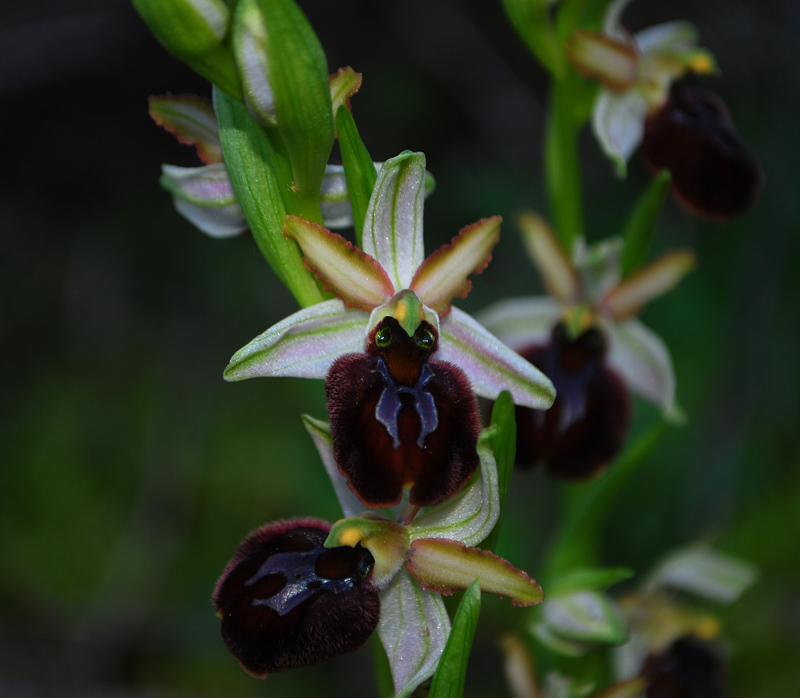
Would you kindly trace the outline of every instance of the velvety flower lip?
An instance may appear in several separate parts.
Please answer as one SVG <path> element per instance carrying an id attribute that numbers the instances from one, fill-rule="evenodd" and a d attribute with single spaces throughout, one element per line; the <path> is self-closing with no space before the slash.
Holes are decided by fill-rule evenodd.
<path id="1" fill-rule="evenodd" d="M 576 30 L 567 41 L 567 52 L 571 62 L 583 74 L 600 81 L 603 85 L 592 112 L 592 128 L 603 150 L 615 164 L 620 175 L 625 174 L 628 159 L 642 140 L 646 117 L 666 102 L 672 82 L 689 72 L 708 74 L 716 69 L 713 56 L 706 50 L 697 46 L 697 31 L 693 25 L 680 21 L 659 24 L 632 35 L 621 25 L 620 17 L 631 0 L 616 0 L 609 5 L 604 22 L 603 33 Z"/>
<path id="2" fill-rule="evenodd" d="M 288 215 L 283 232 L 299 244 L 307 265 L 337 298 L 300 310 L 257 337 L 233 356 L 224 374 L 228 381 L 260 376 L 286 376 L 324 378 L 335 360 L 343 354 L 363 351 L 370 332 L 387 316 L 395 317 L 410 336 L 423 320 L 429 323 L 439 335 L 439 346 L 434 358 L 461 367 L 467 375 L 475 394 L 495 399 L 502 390 L 508 390 L 517 404 L 542 409 L 553 403 L 554 391 L 551 381 L 466 314 L 450 305 L 452 299 L 469 291 L 469 276 L 484 269 L 499 235 L 499 217 L 484 219 L 463 229 L 451 242 L 424 260 L 422 228 L 425 155 L 406 152 L 383 164 L 364 219 L 363 251 L 325 228 Z"/>
<path id="3" fill-rule="evenodd" d="M 575 334 L 591 325 L 602 329 L 608 343 L 608 364 L 630 389 L 670 414 L 675 404 L 675 377 L 669 353 L 664 342 L 635 317 L 646 303 L 672 289 L 695 264 L 694 255 L 688 251 L 677 251 L 667 254 L 625 278 L 621 274 L 622 241 L 618 239 L 607 240 L 590 247 L 579 245 L 572 261 L 548 223 L 536 213 L 522 214 L 519 221 L 527 248 L 544 281 L 549 296 L 506 299 L 479 313 L 479 321 L 512 348 L 519 351 L 546 344 L 555 325 L 563 319 Z"/>
<path id="4" fill-rule="evenodd" d="M 330 532 L 330 524 L 316 519 L 296 519 L 267 525 L 251 533 L 241 544 L 217 583 L 212 599 L 222 623 L 221 629 L 224 642 L 246 672 L 257 678 L 265 678 L 268 674 L 317 663 L 334 656 L 359 649 L 376 628 L 380 613 L 380 602 L 370 578 L 375 561 L 368 551 L 360 547 L 323 547 Z"/>

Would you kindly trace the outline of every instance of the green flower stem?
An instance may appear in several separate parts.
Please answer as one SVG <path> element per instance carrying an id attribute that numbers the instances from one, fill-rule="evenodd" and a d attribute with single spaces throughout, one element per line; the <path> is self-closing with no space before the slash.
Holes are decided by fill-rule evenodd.
<path id="1" fill-rule="evenodd" d="M 296 201 L 288 212 L 284 200 L 293 201 L 280 188 L 285 173 L 281 155 L 263 128 L 251 118 L 243 104 L 216 89 L 216 106 L 224 157 L 232 185 L 259 248 L 269 264 L 303 308 L 326 299 L 312 274 L 305 267 L 301 253 L 296 243 L 283 236 L 283 223 L 286 213 L 298 211 L 297 215 L 312 216 L 312 220 L 321 221 L 318 202 L 314 203 L 316 215 L 305 197 Z"/>
<path id="2" fill-rule="evenodd" d="M 567 485 L 567 505 L 561 529 L 554 540 L 544 566 L 543 587 L 547 590 L 547 584 L 562 575 L 575 569 L 597 565 L 598 545 L 603 524 L 623 488 L 670 429 L 675 423 L 661 417 L 629 444 L 604 475 L 594 481 L 578 485 Z"/>
<path id="3" fill-rule="evenodd" d="M 545 139 L 545 175 L 554 223 L 560 237 L 567 250 L 572 253 L 575 243 L 584 233 L 582 186 L 578 147 L 578 137 L 582 122 L 572 98 L 572 80 L 568 75 L 567 79 L 553 82 L 547 120 Z"/>

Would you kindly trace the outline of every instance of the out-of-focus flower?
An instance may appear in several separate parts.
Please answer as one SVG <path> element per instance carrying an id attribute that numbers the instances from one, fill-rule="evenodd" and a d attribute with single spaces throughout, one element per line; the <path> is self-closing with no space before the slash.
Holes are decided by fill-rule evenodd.
<path id="1" fill-rule="evenodd" d="M 646 698 L 724 698 L 725 664 L 719 648 L 694 636 L 686 636 L 676 640 L 660 653 L 649 655 L 642 670 L 643 679 L 646 683 Z"/>
<path id="2" fill-rule="evenodd" d="M 151 117 L 161 126 L 173 134 L 182 143 L 195 146 L 205 166 L 192 168 L 163 164 L 160 185 L 171 193 L 176 210 L 190 222 L 209 236 L 219 238 L 236 236 L 248 230 L 248 225 L 243 211 L 237 200 L 223 159 L 216 117 L 211 100 L 193 95 L 163 95 L 149 99 Z M 320 209 L 326 226 L 334 229 L 347 228 L 353 223 L 344 170 L 341 165 L 327 165 L 320 192 Z M 331 78 L 332 92 L 336 91 L 335 104 L 348 97 L 348 93 L 340 94 L 341 71 Z M 426 172 L 425 195 L 431 194 L 434 186 L 433 178 Z M 382 163 L 375 163 L 377 169 Z"/>
<path id="3" fill-rule="evenodd" d="M 579 245 L 571 261 L 546 220 L 532 213 L 521 215 L 520 223 L 527 248 L 544 281 L 550 296 L 506 299 L 481 312 L 478 319 L 500 339 L 538 366 L 554 383 L 558 397 L 548 413 L 518 409 L 518 464 L 544 463 L 553 476 L 579 478 L 598 473 L 621 447 L 628 427 L 630 408 L 626 387 L 671 414 L 674 408 L 675 378 L 668 350 L 661 339 L 634 317 L 646 303 L 673 288 L 694 264 L 694 256 L 688 251 L 672 252 L 625 278 L 621 277 L 622 240 L 612 239 L 591 247 Z"/>
<path id="4" fill-rule="evenodd" d="M 327 377 L 328 403 L 337 460 L 351 487 L 368 507 L 392 505 L 409 492 L 412 505 L 432 505 L 454 495 L 475 469 L 476 410 L 470 388 L 483 397 L 496 398 L 502 390 L 508 390 L 517 404 L 542 409 L 552 404 L 554 389 L 546 377 L 467 315 L 450 305 L 453 297 L 466 295 L 471 285 L 468 276 L 484 269 L 499 235 L 499 217 L 487 218 L 467 227 L 450 243 L 423 260 L 422 215 L 425 156 L 407 152 L 383 164 L 369 204 L 363 233 L 364 252 L 325 228 L 292 216 L 286 218 L 284 233 L 299 244 L 307 265 L 337 298 L 306 308 L 275 325 L 234 355 L 224 375 L 229 381 L 258 376 Z"/>
<path id="5" fill-rule="evenodd" d="M 640 675 L 644 668 L 646 676 L 652 672 L 652 678 L 665 671 L 662 660 L 647 658 L 661 656 L 688 659 L 696 658 L 703 667 L 708 664 L 708 651 L 690 651 L 696 647 L 685 642 L 676 649 L 673 644 L 686 638 L 706 642 L 714 640 L 720 632 L 720 624 L 716 617 L 677 599 L 674 592 L 681 592 L 723 603 L 732 603 L 756 581 L 757 573 L 752 565 L 714 550 L 704 545 L 695 545 L 675 552 L 663 559 L 646 579 L 640 591 L 622 599 L 620 605 L 630 629 L 630 642 L 612 651 L 617 679 L 627 680 Z M 689 692 L 685 693 L 656 693 L 658 697 L 707 695 Z M 646 669 L 647 661 L 651 661 L 649 673 Z"/>
<path id="6" fill-rule="evenodd" d="M 763 185 L 763 175 L 757 160 L 732 123 L 727 109 L 718 96 L 706 90 L 674 87 L 669 98 L 661 108 L 648 116 L 644 130 L 643 151 L 648 166 L 654 171 L 668 169 L 671 174 L 671 188 L 678 201 L 695 215 L 723 222 L 746 211 L 754 202 Z"/>
<path id="7" fill-rule="evenodd" d="M 630 0 L 614 0 L 607 10 L 602 33 L 576 30 L 567 41 L 568 56 L 576 69 L 589 77 L 600 80 L 603 85 L 594 105 L 592 116 L 593 130 L 605 153 L 611 158 L 620 174 L 624 176 L 629 157 L 642 140 L 647 116 L 662 107 L 667 100 L 671 83 L 689 72 L 705 74 L 715 71 L 714 58 L 708 51 L 697 46 L 697 31 L 693 25 L 680 21 L 657 25 L 632 35 L 621 25 L 620 17 Z"/>

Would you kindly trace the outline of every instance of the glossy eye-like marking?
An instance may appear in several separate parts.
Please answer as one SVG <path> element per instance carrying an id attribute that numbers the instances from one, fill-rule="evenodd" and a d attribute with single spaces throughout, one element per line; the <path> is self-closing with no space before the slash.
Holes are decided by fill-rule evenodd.
<path id="1" fill-rule="evenodd" d="M 413 339 L 417 346 L 426 351 L 431 351 L 436 343 L 436 339 L 434 333 L 425 325 L 421 325 L 415 332 Z"/>
<path id="2" fill-rule="evenodd" d="M 550 343 L 520 352 L 522 356 L 539 368 L 552 380 L 557 392 L 555 404 L 546 412 L 517 407 L 517 464 L 524 467 L 542 463 L 552 476 L 573 480 L 587 478 L 599 473 L 617 453 L 623 444 L 630 421 L 630 396 L 622 381 L 605 363 L 607 341 L 601 329 L 592 326 L 572 339 L 565 325 L 559 322 L 553 329 Z"/>
<path id="3" fill-rule="evenodd" d="M 381 321 L 368 341 L 366 354 L 345 354 L 333 364 L 326 382 L 329 414 L 336 461 L 349 486 L 366 506 L 376 508 L 398 505 L 407 489 L 411 504 L 421 506 L 434 505 L 452 496 L 466 483 L 478 464 L 477 441 L 480 425 L 477 404 L 466 376 L 455 365 L 430 359 L 439 344 L 436 329 L 423 321 L 410 337 L 395 319 L 389 315 Z"/>
<path id="4" fill-rule="evenodd" d="M 269 673 L 310 665 L 339 654 L 357 650 L 375 629 L 380 613 L 378 593 L 372 588 L 369 577 L 374 565 L 372 555 L 360 546 L 325 548 L 323 544 L 330 530 L 330 524 L 316 519 L 305 519 L 271 524 L 255 531 L 244 540 L 218 582 L 212 598 L 215 607 L 222 620 L 222 635 L 226 646 L 249 674 L 262 679 Z"/>
<path id="5" fill-rule="evenodd" d="M 374 342 L 376 347 L 381 348 L 386 348 L 390 346 L 394 339 L 394 332 L 390 326 L 382 326 L 375 334 Z"/>

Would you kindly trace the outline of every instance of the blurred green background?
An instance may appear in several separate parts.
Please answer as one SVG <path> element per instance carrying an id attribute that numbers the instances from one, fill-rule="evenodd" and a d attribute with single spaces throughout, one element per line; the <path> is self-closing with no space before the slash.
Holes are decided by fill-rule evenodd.
<path id="1" fill-rule="evenodd" d="M 294 516 L 338 517 L 335 500 L 298 415 L 324 416 L 322 382 L 282 379 L 225 384 L 220 375 L 233 351 L 296 308 L 249 240 L 211 241 L 180 218 L 157 183 L 160 163 L 196 165 L 195 155 L 149 121 L 146 98 L 169 91 L 209 94 L 209 87 L 157 45 L 125 0 L 6 0 L 0 12 L 0 120 L 4 142 L 0 212 L 0 358 L 0 696 L 376 696 L 369 649 L 308 669 L 254 682 L 223 649 L 209 597 L 217 576 L 245 533 L 267 521 Z M 697 221 L 668 201 L 655 249 L 695 248 L 701 264 L 678 290 L 647 308 L 643 320 L 665 338 L 672 351 L 688 426 L 672 431 L 625 491 L 606 529 L 605 560 L 644 571 L 666 550 L 703 537 L 759 565 L 762 579 L 736 606 L 721 609 L 733 697 L 795 698 L 800 692 L 800 484 L 798 211 L 800 55 L 800 7 L 790 0 L 638 2 L 624 16 L 632 30 L 680 17 L 694 21 L 724 72 L 704 82 L 727 101 L 736 123 L 763 163 L 767 186 L 752 212 L 725 228 Z M 412 0 L 402 2 L 300 0 L 327 51 L 331 71 L 348 64 L 365 75 L 353 105 L 362 135 L 376 160 L 406 149 L 424 150 L 439 186 L 426 205 L 427 253 L 481 216 L 504 215 L 503 241 L 463 307 L 472 312 L 503 296 L 539 293 L 541 287 L 512 226 L 515 212 L 526 206 L 547 214 L 540 172 L 545 77 L 508 27 L 498 1 Z M 534 576 L 558 522 L 558 489 L 540 475 L 516 474 L 500 550 Z M 589 239 L 613 234 L 650 178 L 638 155 L 625 182 L 618 181 L 587 130 L 581 143 Z M 498 638 L 525 617 L 493 597 L 485 601 L 466 695 L 503 695 Z M 654 410 L 636 402 L 637 426 L 655 417 Z"/>

